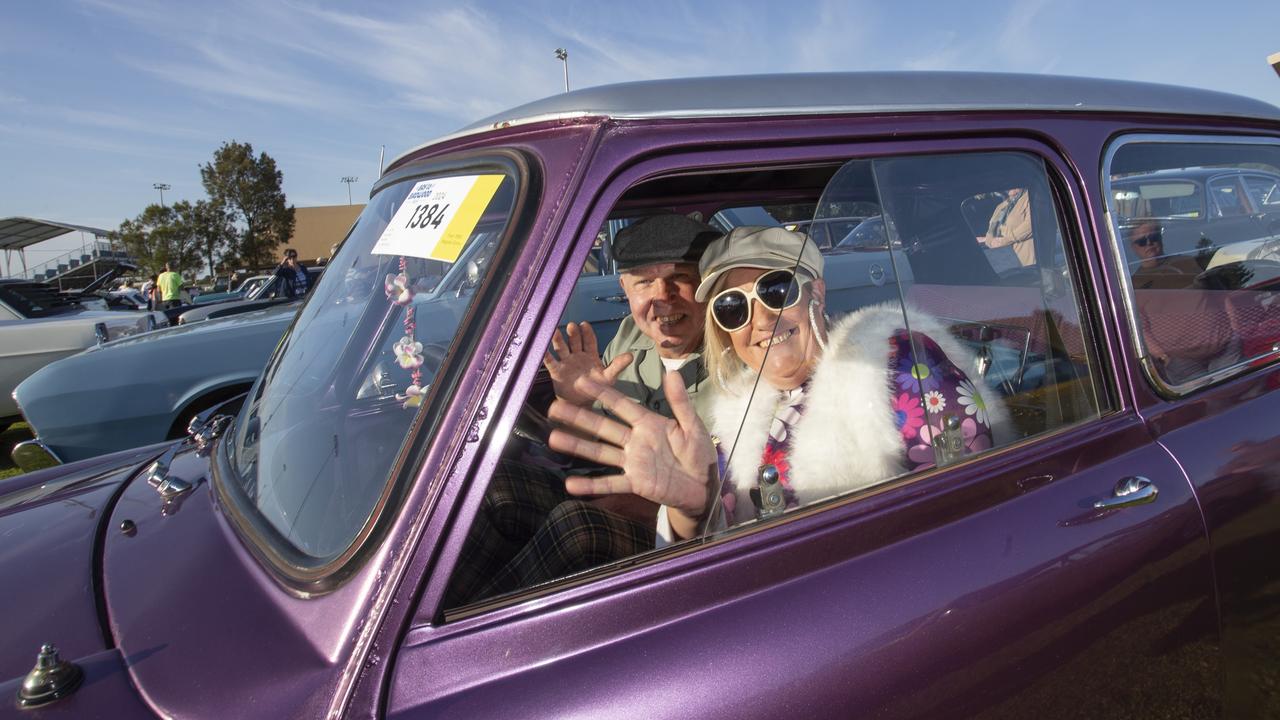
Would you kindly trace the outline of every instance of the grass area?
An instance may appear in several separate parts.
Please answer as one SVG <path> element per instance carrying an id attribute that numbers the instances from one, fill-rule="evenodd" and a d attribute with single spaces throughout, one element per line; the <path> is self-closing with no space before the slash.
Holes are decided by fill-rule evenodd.
<path id="1" fill-rule="evenodd" d="M 22 470 L 13 464 L 10 457 L 10 452 L 14 446 L 20 442 L 31 439 L 33 436 L 27 424 L 19 422 L 12 425 L 2 433 L 0 433 L 0 479 L 6 478 L 21 474 Z"/>

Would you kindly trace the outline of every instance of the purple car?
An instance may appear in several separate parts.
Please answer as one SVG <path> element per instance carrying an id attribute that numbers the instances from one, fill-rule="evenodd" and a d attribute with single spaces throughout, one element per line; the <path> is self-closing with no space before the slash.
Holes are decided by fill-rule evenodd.
<path id="1" fill-rule="evenodd" d="M 946 73 L 876 73 L 686 79 L 589 88 L 519 107 L 407 152 L 389 165 L 340 250 L 242 404 L 193 421 L 188 439 L 59 466 L 0 482 L 1 717 L 362 718 L 1279 718 L 1280 704 L 1280 239 L 1263 224 L 1221 242 L 1209 230 L 1191 247 L 1165 247 L 1160 222 L 1125 214 L 1125 178 L 1217 168 L 1280 174 L 1280 109 L 1248 98 L 1179 87 L 1061 77 Z M 869 384 L 828 372 L 796 410 L 832 418 L 795 431 L 794 482 L 826 481 L 825 490 L 771 505 L 771 466 L 731 476 L 757 493 L 716 516 L 734 497 L 708 485 L 708 512 L 692 537 L 655 540 L 653 524 L 677 511 L 635 502 L 625 516 L 641 531 L 631 551 L 602 551 L 597 535 L 582 535 L 558 575 L 515 572 L 561 515 L 564 475 L 606 473 L 550 448 L 545 354 L 557 327 L 571 321 L 618 322 L 638 306 L 610 249 L 620 229 L 645 216 L 677 212 L 730 232 L 737 219 L 814 228 L 842 217 L 879 217 L 886 242 L 860 253 L 825 250 L 825 302 L 812 327 L 874 312 L 905 328 L 892 361 Z M 499 479 L 518 492 L 556 496 L 502 528 L 495 524 Z M 892 470 L 878 471 L 861 428 L 888 429 Z M 586 497 L 577 506 L 609 513 L 611 497 Z M 880 348 L 884 337 L 851 334 L 846 344 Z M 775 308 L 760 281 L 748 307 Z M 826 450 L 802 469 L 801 444 Z M 713 373 L 700 393 L 727 392 Z"/>

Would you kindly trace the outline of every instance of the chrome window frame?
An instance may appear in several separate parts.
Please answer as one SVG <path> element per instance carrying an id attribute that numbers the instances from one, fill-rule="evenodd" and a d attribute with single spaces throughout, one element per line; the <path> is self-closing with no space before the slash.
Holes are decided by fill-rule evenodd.
<path id="1" fill-rule="evenodd" d="M 1107 142 L 1100 171 L 1105 225 L 1111 252 L 1102 255 L 1110 255 L 1122 292 L 1122 301 L 1129 328 L 1129 340 L 1148 382 L 1159 395 L 1167 399 L 1178 399 L 1205 388 L 1223 383 L 1257 368 L 1271 365 L 1280 359 L 1280 342 L 1270 353 L 1244 359 L 1232 365 L 1179 384 L 1169 383 L 1161 377 L 1141 333 L 1132 283 L 1123 249 L 1115 227 L 1115 209 L 1110 171 L 1116 154 L 1126 146 L 1134 144 L 1266 145 L 1280 149 L 1280 137 L 1261 135 L 1229 135 L 1174 133 L 1131 133 L 1118 136 Z M 1206 181 L 1206 202 L 1209 201 Z M 1213 222 L 1207 217 L 1205 222 Z"/>

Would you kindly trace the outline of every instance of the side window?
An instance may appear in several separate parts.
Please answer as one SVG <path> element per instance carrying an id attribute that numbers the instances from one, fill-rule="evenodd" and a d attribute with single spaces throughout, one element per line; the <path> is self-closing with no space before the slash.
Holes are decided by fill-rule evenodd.
<path id="1" fill-rule="evenodd" d="M 1248 214 L 1247 202 L 1241 188 L 1238 177 L 1231 177 L 1214 179 L 1210 185 L 1210 195 L 1213 199 L 1216 210 L 1215 215 L 1219 217 L 1232 217 Z"/>
<path id="2" fill-rule="evenodd" d="M 1002 446 L 1096 418 L 1106 409 L 1045 163 L 1024 153 L 977 153 L 830 162 L 810 167 L 717 169 L 649 179 L 624 193 L 604 227 L 590 230 L 587 266 L 607 246 L 616 276 L 574 273 L 574 287 L 538 379 L 471 526 L 445 598 L 446 610 L 522 590 L 684 541 L 730 533 L 909 474 L 966 460 Z M 663 385 L 667 372 L 677 373 L 688 403 L 673 402 Z M 581 373 L 594 377 L 595 385 L 565 383 Z M 673 418 L 683 432 L 668 432 Z"/>
<path id="3" fill-rule="evenodd" d="M 1244 180 L 1253 207 L 1256 212 L 1275 211 L 1280 210 L 1280 177 L 1271 177 L 1256 175 L 1247 175 Z"/>
<path id="4" fill-rule="evenodd" d="M 1274 204 L 1275 183 L 1280 177 L 1280 147 L 1274 144 L 1151 142 L 1127 142 L 1113 151 L 1108 172 L 1111 179 L 1108 193 L 1117 257 L 1121 259 L 1129 282 L 1139 347 L 1158 383 L 1173 392 L 1189 390 L 1206 381 L 1243 370 L 1244 364 L 1275 354 L 1280 338 L 1280 208 Z M 1208 186 L 1216 210 L 1207 217 L 1143 217 L 1127 214 L 1116 189 L 1150 177 L 1194 179 L 1214 175 Z M 1243 218 L 1252 203 L 1254 215 Z"/>
<path id="5" fill-rule="evenodd" d="M 978 153 L 854 161 L 846 165 L 829 183 L 824 198 L 875 196 L 884 211 L 875 221 L 885 235 L 878 259 L 895 278 L 896 304 L 905 309 L 903 325 L 910 329 L 915 355 L 930 358 L 938 355 L 926 344 L 956 341 L 945 349 L 948 363 L 966 376 L 953 391 L 937 376 L 949 373 L 946 365 L 931 369 L 902 360 L 896 379 L 903 393 L 922 398 L 924 415 L 904 407 L 903 435 L 917 434 L 908 469 L 956 461 L 954 448 L 945 451 L 934 443 L 951 424 L 963 427 L 966 454 L 983 449 L 984 440 L 973 440 L 970 421 L 988 420 L 994 445 L 1030 437 L 1099 416 L 1102 409 L 1096 366 L 1078 302 L 1076 283 L 1067 259 L 1055 201 L 1042 160 L 1019 153 Z M 848 301 L 843 287 L 857 284 L 862 271 L 853 260 L 868 254 L 867 250 L 829 259 L 827 275 L 828 313 L 858 312 L 858 301 Z M 914 386 L 911 374 L 927 376 Z"/>

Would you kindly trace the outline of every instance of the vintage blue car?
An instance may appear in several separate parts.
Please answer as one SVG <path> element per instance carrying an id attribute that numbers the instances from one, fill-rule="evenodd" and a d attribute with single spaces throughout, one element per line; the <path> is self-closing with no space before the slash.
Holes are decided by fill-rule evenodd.
<path id="1" fill-rule="evenodd" d="M 150 333 L 108 342 L 45 366 L 22 382 L 14 391 L 14 399 L 36 437 L 17 446 L 13 452 L 14 461 L 26 470 L 48 465 L 51 459 L 68 462 L 180 437 L 192 416 L 248 390 L 296 313 L 299 302 L 187 326 L 171 326 Z M 42 447 L 47 453 L 32 452 Z"/>

